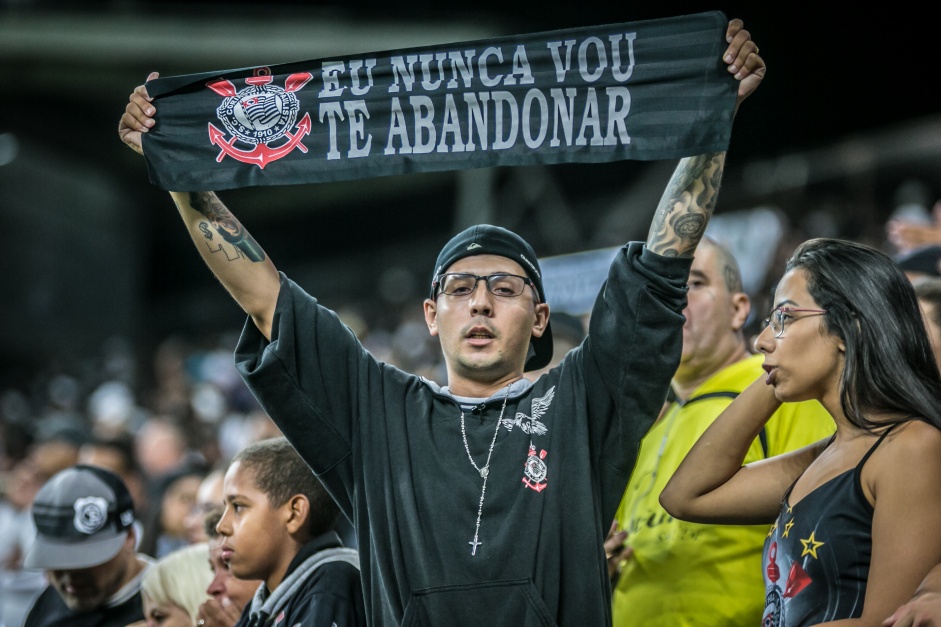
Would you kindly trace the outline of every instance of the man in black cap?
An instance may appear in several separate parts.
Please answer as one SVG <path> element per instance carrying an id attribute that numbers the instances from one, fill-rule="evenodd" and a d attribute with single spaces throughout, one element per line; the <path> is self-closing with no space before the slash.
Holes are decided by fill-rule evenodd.
<path id="1" fill-rule="evenodd" d="M 368 622 L 377 625 L 610 625 L 610 590 L 602 542 L 630 475 L 640 440 L 658 414 L 679 359 L 687 277 L 693 253 L 714 207 L 726 155 L 721 152 L 683 159 L 654 217 L 647 243 L 633 242 L 622 249 L 596 302 L 587 339 L 555 368 L 532 383 L 522 373 L 545 366 L 552 354 L 551 330 L 539 264 L 532 248 L 520 236 L 500 227 L 479 224 L 458 234 L 441 250 L 433 270 L 424 311 L 429 332 L 439 337 L 449 377 L 445 388 L 374 360 L 336 316 L 281 273 L 213 193 L 171 193 L 204 260 L 250 317 L 236 352 L 237 367 L 255 395 L 357 528 Z M 724 61 L 739 83 L 738 103 L 753 92 L 765 74 L 765 64 L 739 19 L 729 23 Z M 142 85 L 131 96 L 118 130 L 123 141 L 141 153 L 140 134 L 153 126 L 155 109 Z M 204 234 L 210 223 L 222 219 L 234 225 L 256 255 L 212 255 Z"/>
<path id="2" fill-rule="evenodd" d="M 151 560 L 135 552 L 138 533 L 133 503 L 128 490 L 116 474 L 98 467 L 78 465 L 55 474 L 38 492 L 32 507 L 32 516 L 38 533 L 26 556 L 24 564 L 27 569 L 44 570 L 50 584 L 36 600 L 25 622 L 25 627 L 122 627 L 144 618 L 139 584 Z"/>

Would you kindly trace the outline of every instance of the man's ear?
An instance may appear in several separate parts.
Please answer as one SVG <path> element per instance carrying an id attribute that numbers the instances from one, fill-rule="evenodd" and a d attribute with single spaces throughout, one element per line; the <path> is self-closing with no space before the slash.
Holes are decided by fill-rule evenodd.
<path id="1" fill-rule="evenodd" d="M 137 554 L 138 536 L 138 530 L 135 523 L 131 525 L 128 529 L 127 537 L 126 537 L 124 545 L 121 550 L 129 552 L 132 554 Z"/>
<path id="2" fill-rule="evenodd" d="M 540 303 L 535 305 L 535 322 L 533 328 L 532 335 L 537 338 L 543 335 L 548 324 L 550 312 L 549 305 L 546 303 Z"/>
<path id="3" fill-rule="evenodd" d="M 731 295 L 732 317 L 731 321 L 732 329 L 736 332 L 740 331 L 744 326 L 747 321 L 751 307 L 750 299 L 747 294 L 740 292 L 733 292 Z"/>
<path id="4" fill-rule="evenodd" d="M 307 527 L 310 510 L 310 503 L 306 496 L 299 494 L 294 494 L 282 507 L 285 516 L 284 520 L 286 528 L 291 535 L 295 534 Z"/>
<path id="5" fill-rule="evenodd" d="M 425 321 L 431 336 L 435 336 L 438 334 L 438 330 L 436 318 L 437 314 L 437 302 L 430 299 L 426 299 L 423 304 Z"/>

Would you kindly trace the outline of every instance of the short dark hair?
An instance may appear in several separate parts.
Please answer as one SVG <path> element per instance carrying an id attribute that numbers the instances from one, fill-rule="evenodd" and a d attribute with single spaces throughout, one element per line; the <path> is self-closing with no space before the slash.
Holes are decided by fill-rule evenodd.
<path id="1" fill-rule="evenodd" d="M 305 496 L 311 505 L 308 517 L 308 530 L 312 537 L 329 531 L 336 524 L 339 514 L 339 509 L 320 481 L 285 437 L 277 437 L 253 443 L 241 451 L 233 458 L 232 463 L 240 462 L 240 468 L 250 472 L 258 489 L 266 494 L 272 507 L 279 507 L 298 494 Z"/>
<path id="2" fill-rule="evenodd" d="M 700 247 L 711 246 L 716 252 L 716 257 L 715 262 L 718 270 L 725 283 L 729 293 L 744 292 L 743 280 L 740 267 L 731 249 L 719 241 L 707 235 L 703 237 L 700 243 Z"/>

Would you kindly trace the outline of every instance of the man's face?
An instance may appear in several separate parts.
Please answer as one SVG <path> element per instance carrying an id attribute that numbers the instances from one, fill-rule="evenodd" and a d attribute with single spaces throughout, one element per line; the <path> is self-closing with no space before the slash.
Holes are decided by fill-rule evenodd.
<path id="1" fill-rule="evenodd" d="M 501 297 L 490 293 L 484 281 L 480 281 L 472 294 L 461 298 L 440 294 L 435 301 L 425 300 L 425 317 L 430 333 L 439 337 L 448 368 L 449 378 L 458 377 L 477 381 L 498 379 L 516 371 L 521 375 L 531 337 L 542 335 L 548 322 L 548 305 L 536 304 L 533 289 L 528 285 L 519 297 Z M 481 276 L 503 273 L 527 276 L 519 264 L 505 257 L 494 255 L 480 255 L 461 259 L 447 269 L 446 273 L 468 273 Z"/>
<path id="2" fill-rule="evenodd" d="M 699 247 L 693 260 L 689 280 L 688 304 L 684 312 L 687 320 L 683 328 L 683 350 L 678 375 L 709 374 L 725 365 L 732 354 L 740 349 L 742 340 L 738 333 L 744 324 L 750 308 L 747 296 L 741 292 L 730 290 L 729 284 L 734 282 L 729 273 L 733 272 L 715 246 L 706 244 Z"/>
<path id="3" fill-rule="evenodd" d="M 222 551 L 220 541 L 216 540 L 210 542 L 210 566 L 214 576 L 206 592 L 210 596 L 217 598 L 222 603 L 230 602 L 241 611 L 251 600 L 259 585 L 260 580 L 244 580 L 234 577 L 227 562 L 222 559 Z"/>
<path id="4" fill-rule="evenodd" d="M 233 576 L 243 579 L 266 579 L 285 569 L 293 556 L 290 550 L 289 534 L 285 525 L 285 506 L 277 508 L 272 507 L 266 494 L 257 487 L 251 470 L 243 467 L 241 462 L 234 462 L 226 473 L 224 481 L 225 510 L 216 530 L 223 538 L 221 545 L 221 557 L 228 563 Z"/>
<path id="5" fill-rule="evenodd" d="M 120 589 L 133 575 L 135 559 L 133 550 L 134 542 L 134 535 L 129 533 L 128 542 L 116 556 L 107 562 L 90 568 L 70 570 L 46 570 L 47 577 L 68 607 L 75 612 L 89 611 L 100 606 Z"/>

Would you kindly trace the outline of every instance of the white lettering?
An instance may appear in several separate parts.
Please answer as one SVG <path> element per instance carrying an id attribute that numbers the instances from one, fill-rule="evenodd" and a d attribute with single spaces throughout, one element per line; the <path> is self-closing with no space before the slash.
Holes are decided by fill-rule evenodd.
<path id="1" fill-rule="evenodd" d="M 633 43 L 636 38 L 636 33 L 627 33 L 622 37 L 628 42 L 629 54 L 629 65 L 627 71 L 621 70 L 620 47 L 619 41 L 623 38 L 619 35 L 612 35 L 608 37 L 611 43 L 612 53 L 612 72 L 614 79 L 620 82 L 626 82 L 632 75 L 635 63 Z"/>
<path id="2" fill-rule="evenodd" d="M 619 140 L 622 145 L 629 145 L 631 142 L 631 138 L 627 131 L 626 122 L 625 120 L 630 110 L 631 100 L 630 91 L 625 87 L 609 87 L 605 89 L 608 97 L 608 123 L 607 134 L 604 141 L 604 145 L 616 145 Z M 623 102 L 623 107 L 619 108 L 618 103 L 619 101 Z M 618 136 L 615 138 L 615 128 Z"/>
<path id="3" fill-rule="evenodd" d="M 532 84 L 535 82 L 524 45 L 518 45 L 514 53 L 511 72 L 504 81 L 504 85 L 516 85 L 516 76 L 519 76 L 519 85 L 526 85 Z"/>
<path id="4" fill-rule="evenodd" d="M 328 124 L 329 134 L 329 148 L 327 155 L 327 160 L 336 160 L 342 158 L 338 149 L 337 134 L 337 122 L 345 119 L 339 102 L 329 102 L 327 103 L 321 103 L 319 109 L 319 119 L 322 124 L 326 116 Z"/>
<path id="5" fill-rule="evenodd" d="M 565 56 L 564 63 L 560 56 L 559 50 L 563 42 L 548 42 L 547 46 L 550 50 L 552 59 L 556 70 L 556 80 L 560 83 L 564 82 L 567 71 L 571 69 L 571 55 L 572 49 L 576 42 L 575 40 L 565 40 Z"/>
<path id="6" fill-rule="evenodd" d="M 591 130 L 592 134 L 591 145 L 603 145 L 604 140 L 601 134 L 600 121 L 600 113 L 595 88 L 588 88 L 588 92 L 579 135 L 575 142 L 577 146 L 582 146 L 586 145 L 586 131 Z"/>
<path id="7" fill-rule="evenodd" d="M 372 69 L 378 64 L 375 58 L 360 60 L 350 60 L 349 69 L 352 81 L 351 92 L 355 95 L 365 95 L 373 85 Z M 365 64 L 367 83 L 365 87 L 361 87 L 359 71 Z"/>
<path id="8" fill-rule="evenodd" d="M 392 66 L 393 78 L 393 84 L 388 88 L 389 93 L 399 92 L 400 88 L 400 78 L 404 85 L 405 91 L 411 92 L 415 83 L 414 65 L 417 60 L 417 55 L 408 55 L 405 60 L 400 56 L 393 56 L 390 61 Z"/>
<path id="9" fill-rule="evenodd" d="M 550 90 L 550 95 L 553 100 L 553 115 L 554 121 L 553 132 L 553 136 L 550 142 L 550 147 L 556 147 L 560 145 L 559 134 L 559 127 L 561 122 L 562 130 L 565 136 L 565 146 L 571 146 L 574 117 L 574 101 L 577 91 L 574 87 L 565 88 L 565 94 L 558 88 L 554 88 Z"/>
<path id="10" fill-rule="evenodd" d="M 414 154 L 423 154 L 430 153 L 434 148 L 436 141 L 436 129 L 434 123 L 434 105 L 432 99 L 426 96 L 410 96 L 409 101 L 413 108 L 415 125 L 414 146 Z M 427 140 L 422 138 L 427 135 Z"/>
<path id="11" fill-rule="evenodd" d="M 462 138 L 459 117 L 454 99 L 452 94 L 446 94 L 445 99 L 445 105 L 444 118 L 441 129 L 441 137 L 437 149 L 438 153 L 448 152 L 448 147 L 447 140 L 449 135 L 453 137 L 451 152 L 465 152 L 465 145 Z"/>
<path id="12" fill-rule="evenodd" d="M 481 144 L 481 150 L 488 150 L 488 103 L 490 99 L 490 92 L 482 92 L 479 94 L 480 102 L 474 93 L 465 93 L 464 98 L 468 112 L 468 141 L 466 145 L 467 151 L 474 151 L 476 147 L 473 140 L 473 130 L 477 129 L 477 134 Z"/>
<path id="13" fill-rule="evenodd" d="M 370 118 L 369 113 L 364 100 L 346 101 L 344 105 L 349 121 L 350 143 L 350 148 L 347 154 L 349 158 L 355 158 L 368 156 L 371 148 L 372 135 L 370 133 L 366 138 L 364 119 Z M 366 139 L 365 144 L 359 145 L 358 140 Z"/>
<path id="14" fill-rule="evenodd" d="M 538 148 L 543 142 L 546 136 L 548 129 L 548 103 L 545 97 L 539 89 L 531 89 L 527 93 L 524 99 L 522 114 L 524 141 L 529 148 Z M 539 110 L 539 117 L 538 134 L 534 137 L 531 130 L 532 106 L 534 101 L 538 104 Z"/>
<path id="15" fill-rule="evenodd" d="M 515 144 L 519 129 L 519 113 L 517 101 L 511 92 L 505 91 L 494 91 L 491 95 L 494 103 L 495 115 L 495 135 L 492 149 L 497 150 L 510 148 Z M 510 118 L 506 133 L 504 136 L 504 103 L 509 113 Z"/>
<path id="16" fill-rule="evenodd" d="M 339 82 L 339 74 L 345 72 L 345 64 L 341 61 L 326 61 L 322 63 L 322 75 L 323 87 L 319 94 L 319 98 L 337 97 L 341 96 L 346 87 L 340 87 Z"/>
<path id="17" fill-rule="evenodd" d="M 589 37 L 583 41 L 579 47 L 578 54 L 579 72 L 583 80 L 589 83 L 594 82 L 601 78 L 607 65 L 607 57 L 603 43 L 598 37 Z M 594 72 L 589 71 L 588 50 L 589 46 L 594 47 L 597 60 L 597 66 Z"/>
<path id="18" fill-rule="evenodd" d="M 458 86 L 458 77 L 459 73 L 465 88 L 470 88 L 473 76 L 473 60 L 476 55 L 476 51 L 472 49 L 470 50 L 465 50 L 463 58 L 459 52 L 449 52 L 448 57 L 451 63 L 452 71 L 452 76 L 447 85 L 447 89 L 456 89 Z"/>
<path id="19" fill-rule="evenodd" d="M 419 57 L 421 63 L 422 81 L 422 86 L 425 90 L 432 91 L 436 90 L 442 83 L 444 74 L 442 62 L 447 56 L 443 53 L 439 53 L 435 55 L 429 54 L 421 54 Z M 437 70 L 438 78 L 434 80 L 431 79 L 432 72 L 430 65 L 433 61 L 437 61 Z"/>
<path id="20" fill-rule="evenodd" d="M 398 154 L 412 154 L 412 148 L 409 141 L 407 125 L 403 111 L 398 97 L 393 97 L 390 108 L 390 126 L 387 145 L 384 150 L 384 155 L 393 155 L 397 153 L 393 143 L 397 137 L 401 146 Z"/>
<path id="21" fill-rule="evenodd" d="M 488 87 L 493 87 L 498 85 L 501 81 L 500 77 L 491 77 L 488 72 L 487 63 L 488 57 L 492 56 L 496 57 L 499 63 L 503 63 L 503 58 L 502 49 L 495 47 L 490 47 L 483 52 L 478 61 L 478 72 L 482 83 Z"/>

